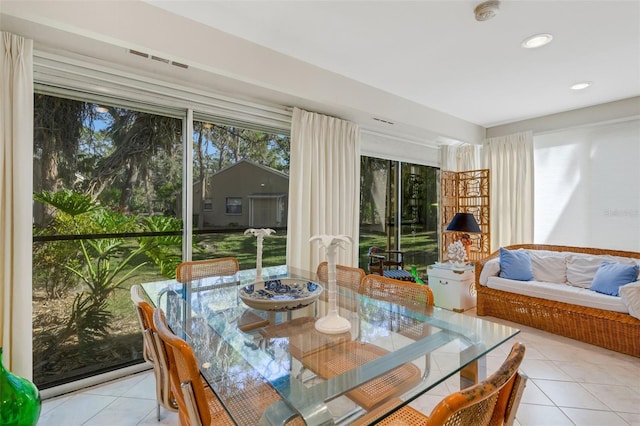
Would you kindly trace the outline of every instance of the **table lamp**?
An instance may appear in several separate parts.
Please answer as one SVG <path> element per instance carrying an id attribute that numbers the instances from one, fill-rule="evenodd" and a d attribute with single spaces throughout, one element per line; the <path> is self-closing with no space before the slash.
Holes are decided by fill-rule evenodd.
<path id="1" fill-rule="evenodd" d="M 469 233 L 480 233 L 482 232 L 473 214 L 471 213 L 456 213 L 454 217 L 446 229 L 446 231 L 450 231 L 462 233 L 459 238 L 465 248 L 467 256 L 467 260 L 470 260 L 470 248 L 472 244 Z"/>

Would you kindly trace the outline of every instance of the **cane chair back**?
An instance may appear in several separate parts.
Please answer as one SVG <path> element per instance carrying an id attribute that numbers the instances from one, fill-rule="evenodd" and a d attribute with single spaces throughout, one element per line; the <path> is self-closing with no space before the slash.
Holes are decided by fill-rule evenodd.
<path id="1" fill-rule="evenodd" d="M 365 274 L 364 270 L 360 268 L 341 265 L 336 265 L 336 281 L 339 286 L 345 287 L 355 292 L 359 292 L 360 288 L 360 283 Z M 328 262 L 324 261 L 319 264 L 317 268 L 317 275 L 319 282 L 325 285 L 327 284 L 329 279 L 328 274 Z"/>
<path id="2" fill-rule="evenodd" d="M 360 283 L 365 274 L 364 270 L 360 268 L 341 265 L 336 265 L 336 282 L 338 286 L 346 288 L 357 294 L 360 290 Z M 328 274 L 328 262 L 325 261 L 320 263 L 317 268 L 316 274 L 318 282 L 324 286 L 325 290 L 320 296 L 321 300 L 328 301 L 328 287 L 327 287 L 329 279 Z M 357 311 L 357 301 L 355 297 L 339 298 L 338 299 L 338 305 L 353 312 Z"/>
<path id="3" fill-rule="evenodd" d="M 331 378 L 353 369 L 382 356 L 389 354 L 387 350 L 371 343 L 354 340 L 335 345 L 308 355 L 303 358 L 303 366 L 324 378 Z M 406 363 L 348 392 L 347 396 L 367 411 L 371 410 L 400 395 L 404 394 L 419 383 L 422 375 L 420 369 L 412 363 Z M 336 281 L 340 283 L 340 279 L 355 292 L 367 294 L 367 290 L 362 282 L 369 276 L 364 276 L 364 271 L 357 268 L 350 268 L 338 265 L 336 269 Z M 327 276 L 327 266 L 320 263 L 317 273 L 320 281 Z M 376 277 L 402 285 L 406 283 L 374 275 Z M 382 291 L 375 294 L 383 299 Z M 358 288 L 354 287 L 359 282 Z"/>
<path id="4" fill-rule="evenodd" d="M 239 271 L 239 264 L 237 258 L 233 257 L 225 257 L 195 261 L 185 261 L 180 263 L 176 269 L 176 281 L 183 283 L 187 283 L 205 278 L 233 276 Z M 247 309 L 242 315 L 238 322 L 238 326 L 242 331 L 247 332 L 268 325 L 270 321 Z M 196 291 L 209 290 L 215 287 L 215 285 L 199 287 Z"/>
<path id="5" fill-rule="evenodd" d="M 153 308 L 145 299 L 140 285 L 133 285 L 130 291 L 132 300 L 142 332 L 143 340 L 143 356 L 145 360 L 153 365 L 153 370 L 156 382 L 156 396 L 158 403 L 158 411 L 157 416 L 160 421 L 160 416 L 159 407 L 161 406 L 171 411 L 177 411 L 177 405 L 170 386 L 166 354 L 163 347 L 159 347 L 156 342 L 155 336 L 157 333 L 153 321 Z"/>
<path id="6" fill-rule="evenodd" d="M 368 274 L 362 279 L 360 293 L 375 299 L 390 301 L 407 307 L 413 309 L 424 310 L 425 307 L 433 306 L 434 302 L 434 298 L 432 290 L 426 285 L 418 284 L 405 281 L 401 281 L 375 274 Z"/>
<path id="7" fill-rule="evenodd" d="M 446 397 L 434 407 L 431 413 L 427 416 L 408 406 L 403 407 L 382 420 L 377 420 L 382 413 L 381 409 L 369 413 L 356 421 L 352 425 L 363 425 L 374 424 L 383 426 L 398 425 L 444 426 L 491 426 L 512 425 L 527 379 L 526 375 L 519 373 L 518 369 L 524 357 L 526 347 L 520 343 L 515 343 L 509 355 L 500 368 L 486 379 L 478 383 Z"/>
<path id="8" fill-rule="evenodd" d="M 212 424 L 229 425 L 234 424 L 213 392 L 206 392 L 199 373 L 198 364 L 192 349 L 189 344 L 175 335 L 168 327 L 164 313 L 161 309 L 155 309 L 153 319 L 160 341 L 167 354 L 170 381 L 179 409 L 179 419 L 181 425 L 199 426 Z"/>
<path id="9" fill-rule="evenodd" d="M 405 281 L 401 281 L 375 274 L 368 274 L 361 281 L 360 293 L 374 299 L 392 302 L 401 305 L 418 312 L 425 313 L 433 307 L 434 299 L 431 289 L 427 286 Z M 393 311 L 387 311 L 388 323 L 392 331 L 417 341 L 431 334 L 433 329 L 429 324 L 417 319 L 395 317 L 400 313 Z M 426 380 L 431 370 L 430 354 L 425 354 L 421 380 Z"/>
<path id="10" fill-rule="evenodd" d="M 374 274 L 369 274 L 362 279 L 360 293 L 371 298 L 395 303 L 421 313 L 426 313 L 433 308 L 434 298 L 432 290 L 426 285 L 418 284 L 405 281 L 401 281 L 386 277 Z M 397 321 L 390 318 L 389 323 L 393 325 L 393 331 L 416 340 L 421 339 L 431 334 L 432 330 L 431 326 L 423 321 L 416 319 L 405 319 L 401 321 Z M 430 368 L 430 356 L 426 353 L 425 358 L 424 376 L 428 375 Z M 398 313 L 389 311 L 387 315 L 392 316 L 399 315 Z"/>
<path id="11" fill-rule="evenodd" d="M 185 283 L 209 277 L 230 276 L 236 274 L 239 270 L 239 263 L 235 257 L 227 257 L 223 258 L 219 258 L 195 261 L 186 261 L 182 262 L 177 266 L 176 273 L 176 279 L 178 282 Z"/>
<path id="12" fill-rule="evenodd" d="M 171 384 L 178 403 L 180 424 L 184 426 L 210 426 L 244 424 L 249 425 L 258 424 L 261 416 L 266 408 L 281 399 L 276 390 L 267 383 L 248 376 L 246 381 L 236 386 L 237 391 L 226 396 L 226 410 L 218 397 L 200 376 L 197 360 L 192 347 L 185 341 L 174 334 L 167 325 L 164 313 L 161 309 L 155 309 L 154 314 L 154 323 L 158 331 L 159 340 L 164 344 L 168 357 Z M 285 426 L 301 426 L 305 424 L 299 415 L 287 422 Z M 233 413 L 234 420 L 230 417 L 229 412 Z"/>
<path id="13" fill-rule="evenodd" d="M 507 414 L 507 410 L 518 372 L 525 353 L 525 346 L 519 343 L 515 343 L 508 357 L 498 370 L 486 379 L 472 386 L 448 396 L 435 407 L 429 416 L 430 420 L 428 424 L 436 425 L 441 424 L 454 426 L 473 423 L 479 426 L 488 425 L 503 425 Z"/>

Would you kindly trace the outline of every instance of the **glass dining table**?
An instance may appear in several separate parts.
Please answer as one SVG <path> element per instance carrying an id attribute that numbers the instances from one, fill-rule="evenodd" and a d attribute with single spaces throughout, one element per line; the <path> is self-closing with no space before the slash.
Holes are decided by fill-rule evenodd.
<path id="1" fill-rule="evenodd" d="M 243 270 L 233 276 L 201 279 L 185 284 L 172 280 L 144 283 L 142 287 L 154 305 L 164 309 L 170 328 L 193 347 L 202 375 L 237 424 L 247 423 L 237 403 L 238 396 L 248 383 L 266 383 L 276 390 L 279 398 L 264 409 L 258 420 L 259 425 L 281 425 L 300 415 L 307 425 L 348 424 L 373 409 L 379 418 L 383 418 L 453 376 L 459 375 L 462 388 L 486 377 L 486 355 L 518 333 L 517 329 L 467 315 L 430 306 L 421 308 L 409 307 L 382 299 L 374 299 L 338 286 L 337 303 L 339 314 L 350 322 L 352 330 L 338 334 L 326 334 L 315 329 L 314 322 L 327 313 L 328 307 L 326 287 L 315 302 L 303 308 L 281 312 L 260 311 L 247 307 L 239 297 L 239 288 L 256 280 L 255 270 Z M 398 392 L 373 407 L 355 403 L 352 397 L 356 390 L 405 365 L 419 372 L 419 379 L 398 386 Z M 326 374 L 328 365 L 338 358 L 350 357 L 355 344 L 376 348 L 374 357 L 333 374 Z M 282 266 L 263 268 L 262 276 L 265 281 L 288 277 L 317 282 L 316 274 Z M 239 327 L 247 316 L 263 320 L 259 327 Z"/>

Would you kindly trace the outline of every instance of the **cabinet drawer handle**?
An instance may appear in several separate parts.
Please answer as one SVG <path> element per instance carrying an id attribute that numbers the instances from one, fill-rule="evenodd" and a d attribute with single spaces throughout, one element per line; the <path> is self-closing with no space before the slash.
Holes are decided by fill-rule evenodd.
<path id="1" fill-rule="evenodd" d="M 448 285 L 448 281 L 445 281 L 439 280 L 440 282 L 440 284 L 444 285 Z"/>

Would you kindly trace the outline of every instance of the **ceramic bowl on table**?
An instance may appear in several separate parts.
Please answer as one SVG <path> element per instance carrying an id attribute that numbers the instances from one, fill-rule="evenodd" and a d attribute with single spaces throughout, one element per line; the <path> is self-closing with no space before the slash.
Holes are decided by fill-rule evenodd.
<path id="1" fill-rule="evenodd" d="M 239 296 L 244 303 L 250 307 L 258 310 L 269 311 L 289 311 L 299 309 L 307 306 L 314 302 L 324 290 L 322 286 L 314 282 L 308 280 L 292 278 L 282 278 L 256 282 L 242 286 L 239 290 Z"/>

